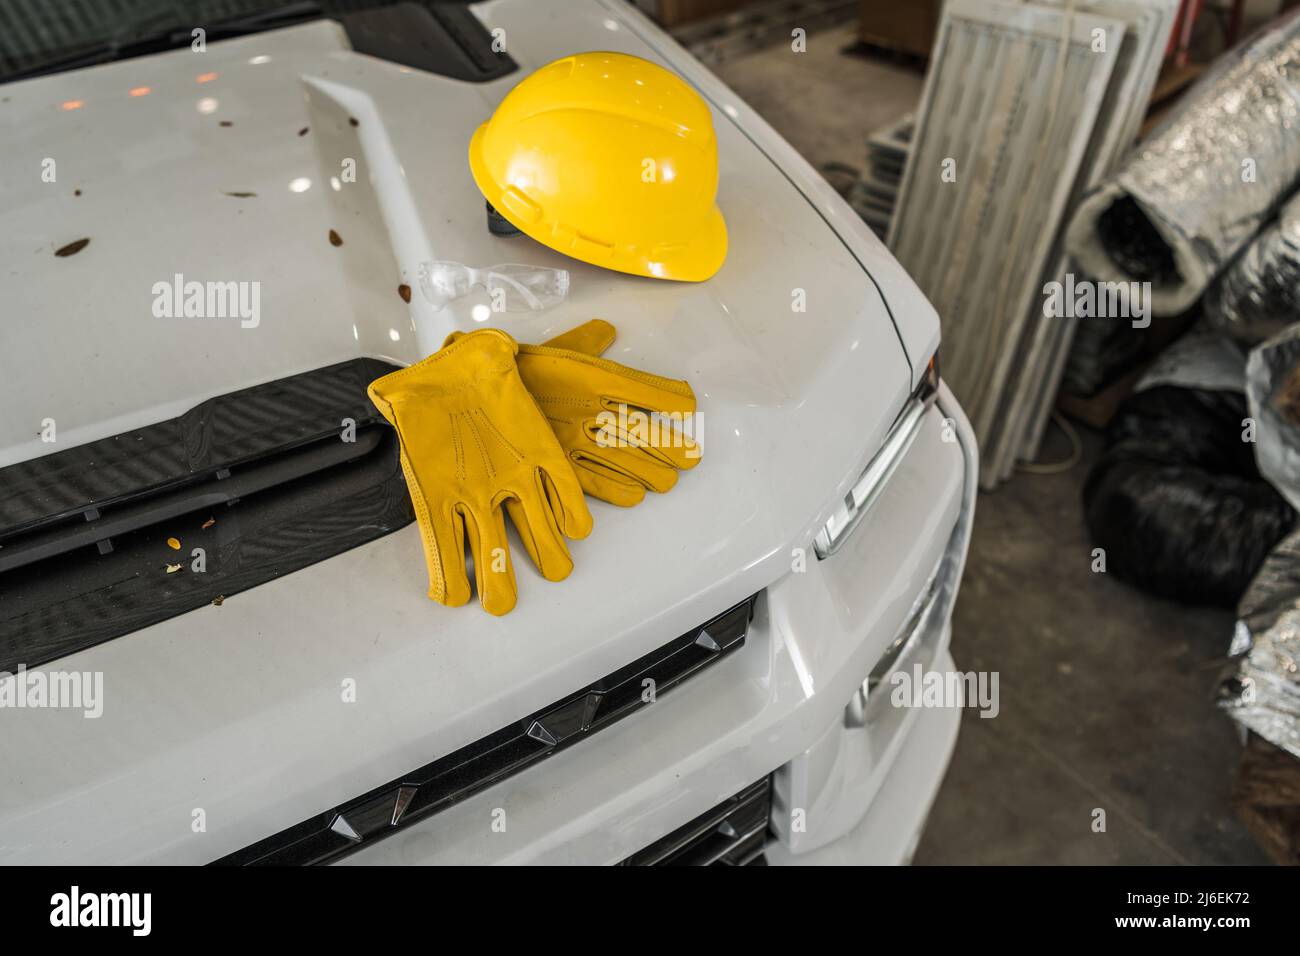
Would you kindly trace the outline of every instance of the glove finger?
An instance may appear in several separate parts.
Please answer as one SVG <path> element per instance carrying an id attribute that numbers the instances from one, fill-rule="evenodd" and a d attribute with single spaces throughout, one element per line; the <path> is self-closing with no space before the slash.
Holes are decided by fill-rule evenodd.
<path id="1" fill-rule="evenodd" d="M 616 328 L 610 323 L 601 319 L 592 319 L 542 343 L 548 347 L 564 349 L 591 356 L 599 356 L 605 352 L 616 338 Z M 451 333 L 444 339 L 443 348 L 451 344 L 468 333 L 458 330 Z"/>
<path id="2" fill-rule="evenodd" d="M 632 507 L 640 503 L 645 497 L 645 489 L 644 485 L 621 474 L 610 470 L 596 462 L 588 462 L 575 457 L 575 472 L 584 491 L 587 495 L 620 507 Z"/>
<path id="3" fill-rule="evenodd" d="M 604 472 L 622 475 L 624 479 L 634 481 L 658 493 L 666 493 L 675 486 L 678 476 L 678 471 L 652 450 L 624 447 L 600 447 L 581 451 L 583 464 L 600 466 Z"/>
<path id="4" fill-rule="evenodd" d="M 543 490 L 539 485 L 535 492 L 527 494 L 522 498 L 510 498 L 504 504 L 532 561 L 544 578 L 551 581 L 564 580 L 572 571 L 573 563 L 566 544 L 553 512 L 543 497 Z"/>
<path id="5" fill-rule="evenodd" d="M 583 391 L 602 398 L 606 409 L 623 403 L 629 407 L 661 412 L 676 417 L 684 417 L 696 411 L 696 399 L 688 382 L 662 377 L 579 351 L 555 349 L 547 346 L 520 345 L 518 354 L 521 371 L 530 390 L 561 388 L 570 383 L 581 382 Z"/>
<path id="6" fill-rule="evenodd" d="M 567 459 L 563 459 L 563 466 L 538 469 L 539 483 L 543 499 L 555 517 L 557 526 L 569 539 L 582 539 L 589 535 L 592 528 L 592 518 L 584 496 L 582 487 Z"/>
<path id="7" fill-rule="evenodd" d="M 656 446 L 656 450 L 667 458 L 673 467 L 678 470 L 689 470 L 695 467 L 700 461 L 702 457 L 702 448 L 697 442 L 682 435 L 678 440 Z"/>
<path id="8" fill-rule="evenodd" d="M 593 319 L 542 343 L 547 347 L 565 349 L 592 356 L 599 356 L 612 344 L 616 336 L 616 328 L 610 323 L 601 319 Z"/>
<path id="9" fill-rule="evenodd" d="M 688 383 L 651 375 L 598 359 L 600 365 L 595 386 L 601 397 L 600 425 L 606 430 L 617 434 L 619 446 L 651 448 L 660 453 L 652 456 L 675 468 L 685 470 L 697 465 L 703 452 L 689 433 L 695 426 L 696 399 Z"/>
<path id="10" fill-rule="evenodd" d="M 505 529 L 504 516 L 500 508 L 493 508 L 488 515 L 478 515 L 465 504 L 456 505 L 457 514 L 461 517 L 474 561 L 477 588 L 481 604 L 488 613 L 498 616 L 504 615 L 515 607 L 517 596 L 516 586 Z"/>
<path id="11" fill-rule="evenodd" d="M 676 422 L 653 417 L 646 411 L 616 405 L 614 409 L 608 409 L 587 426 L 587 433 L 592 442 L 603 450 L 609 448 L 626 450 L 662 467 L 686 471 L 696 466 L 702 456 L 702 448 L 681 430 Z"/>
<path id="12" fill-rule="evenodd" d="M 659 442 L 652 447 L 659 456 L 665 457 L 672 468 L 679 470 L 688 470 L 694 468 L 702 458 L 702 448 L 698 443 L 678 430 L 663 433 Z"/>
<path id="13" fill-rule="evenodd" d="M 619 404 L 628 406 L 629 410 L 642 410 L 648 413 L 656 412 L 681 422 L 696 411 L 697 403 L 692 387 L 685 381 L 670 379 L 622 366 L 604 359 L 595 359 L 603 365 L 607 376 L 600 390 L 605 397 L 602 403 L 607 409 L 616 409 Z"/>
<path id="14" fill-rule="evenodd" d="M 471 594 L 464 562 L 464 543 L 463 530 L 450 512 L 430 508 L 403 447 L 399 446 L 399 458 L 413 505 L 425 555 L 429 584 L 427 596 L 434 601 L 449 606 L 461 606 L 468 602 Z"/>
<path id="15" fill-rule="evenodd" d="M 424 547 L 429 576 L 428 598 L 448 606 L 461 606 L 467 604 L 472 596 L 464 558 L 465 537 L 463 524 L 458 516 L 448 510 L 431 511 L 426 505 L 422 494 L 416 501 L 416 511 Z M 408 484 L 413 490 L 416 486 L 413 474 L 408 473 Z"/>

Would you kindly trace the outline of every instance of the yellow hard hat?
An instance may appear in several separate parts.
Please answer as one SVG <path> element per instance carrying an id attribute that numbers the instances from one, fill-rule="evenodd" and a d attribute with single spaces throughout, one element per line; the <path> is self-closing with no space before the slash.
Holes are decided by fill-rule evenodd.
<path id="1" fill-rule="evenodd" d="M 588 263 L 631 274 L 687 281 L 707 280 L 720 268 L 727 251 L 727 228 L 715 202 L 718 179 L 717 145 L 709 108 L 699 95 L 674 73 L 639 57 L 614 52 L 590 52 L 559 59 L 523 79 L 504 99 L 490 119 L 475 132 L 468 151 L 473 178 L 493 208 L 520 231 L 551 248 Z"/>

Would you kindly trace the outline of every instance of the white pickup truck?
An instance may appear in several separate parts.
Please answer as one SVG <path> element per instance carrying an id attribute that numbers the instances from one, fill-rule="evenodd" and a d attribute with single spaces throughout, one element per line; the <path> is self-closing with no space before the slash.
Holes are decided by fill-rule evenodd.
<path id="1" fill-rule="evenodd" d="M 806 162 L 727 87 L 624 0 L 489 0 L 485 3 L 294 5 L 219 25 L 158 22 L 111 40 L 14 29 L 0 56 L 0 410 L 0 863 L 381 863 L 895 863 L 909 860 L 956 740 L 959 711 L 893 706 L 884 684 L 900 669 L 950 670 L 950 620 L 974 511 L 975 446 L 964 415 L 938 377 L 939 318 L 887 250 Z M 482 289 L 437 311 L 418 293 L 418 265 L 433 258 L 479 265 L 515 261 L 570 270 L 569 297 L 552 309 L 492 317 L 520 342 L 538 342 L 596 316 L 618 327 L 610 359 L 692 383 L 703 420 L 703 459 L 672 491 L 625 510 L 591 500 L 595 532 L 572 545 L 573 575 L 553 584 L 517 561 L 519 605 L 505 618 L 433 603 L 391 430 L 365 398 L 369 380 L 435 352 L 449 332 L 483 322 Z M 527 238 L 492 235 L 466 159 L 468 139 L 517 81 L 555 58 L 589 49 L 631 52 L 681 74 L 711 105 L 721 155 L 718 201 L 731 234 L 727 262 L 709 282 L 689 284 L 627 276 L 568 259 Z M 30 18 L 56 6 L 18 1 Z"/>

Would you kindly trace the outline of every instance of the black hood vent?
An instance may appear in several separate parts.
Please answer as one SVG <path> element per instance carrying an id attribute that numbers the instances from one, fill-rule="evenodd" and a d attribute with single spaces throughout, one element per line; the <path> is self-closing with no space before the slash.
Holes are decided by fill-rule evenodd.
<path id="1" fill-rule="evenodd" d="M 393 433 L 367 399 L 366 385 L 396 367 L 373 359 L 357 359 L 213 398 L 175 419 L 0 469 L 0 671 L 41 664 L 213 602 L 397 530 L 413 520 Z"/>

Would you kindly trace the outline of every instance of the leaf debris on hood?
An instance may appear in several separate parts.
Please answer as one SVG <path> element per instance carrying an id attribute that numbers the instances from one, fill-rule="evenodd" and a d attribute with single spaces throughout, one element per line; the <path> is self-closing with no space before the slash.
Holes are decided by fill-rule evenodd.
<path id="1" fill-rule="evenodd" d="M 299 130 L 297 135 L 300 137 L 305 136 L 309 131 L 309 127 L 304 127 Z"/>
<path id="2" fill-rule="evenodd" d="M 342 245 L 343 241 L 339 234 L 333 229 L 329 229 L 329 240 L 332 246 L 338 247 Z"/>
<path id="3" fill-rule="evenodd" d="M 74 255 L 79 252 L 87 246 L 91 240 L 88 238 L 83 238 L 65 245 L 54 252 L 56 257 L 66 257 Z"/>
<path id="4" fill-rule="evenodd" d="M 215 518 L 210 517 L 201 525 L 201 529 L 205 530 L 215 524 Z"/>
<path id="5" fill-rule="evenodd" d="M 176 537 L 168 537 L 167 542 L 168 546 L 174 550 L 180 550 L 181 546 L 181 542 Z"/>
<path id="6" fill-rule="evenodd" d="M 412 294 L 411 288 L 408 284 L 402 283 L 397 288 L 398 293 L 405 303 L 410 303 Z"/>
<path id="7" fill-rule="evenodd" d="M 168 564 L 166 568 L 166 573 L 171 574 L 180 571 L 183 566 L 179 563 L 175 564 Z"/>

